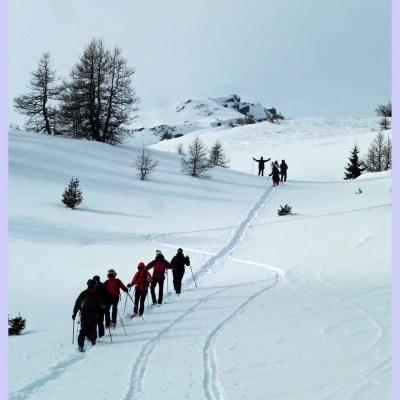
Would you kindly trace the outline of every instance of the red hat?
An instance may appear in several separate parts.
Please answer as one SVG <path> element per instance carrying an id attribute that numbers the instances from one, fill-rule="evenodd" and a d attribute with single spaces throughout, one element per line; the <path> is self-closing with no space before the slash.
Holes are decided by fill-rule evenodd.
<path id="1" fill-rule="evenodd" d="M 144 268 L 145 266 L 146 265 L 142 262 L 139 262 L 138 267 L 139 268 Z"/>

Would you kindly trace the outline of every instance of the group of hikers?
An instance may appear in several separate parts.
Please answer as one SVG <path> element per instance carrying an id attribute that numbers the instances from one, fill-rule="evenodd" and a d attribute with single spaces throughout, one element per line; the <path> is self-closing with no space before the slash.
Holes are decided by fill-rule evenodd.
<path id="1" fill-rule="evenodd" d="M 272 176 L 272 181 L 274 186 L 278 186 L 280 182 L 286 182 L 287 178 L 287 174 L 288 166 L 283 159 L 280 165 L 277 160 L 271 163 L 271 172 L 268 176 Z M 272 159 L 265 159 L 261 156 L 259 160 L 254 158 L 252 159 L 258 163 L 258 176 L 264 176 L 265 164 Z"/>
<path id="2" fill-rule="evenodd" d="M 189 257 L 184 255 L 183 250 L 179 248 L 176 255 L 172 258 L 171 263 L 167 261 L 160 250 L 156 250 L 156 254 L 155 259 L 146 265 L 142 262 L 138 263 L 137 271 L 134 275 L 131 282 L 126 286 L 117 276 L 115 269 L 109 269 L 107 273 L 107 280 L 102 283 L 99 276 L 97 275 L 87 281 L 87 289 L 80 293 L 75 303 L 73 310 L 72 318 L 74 322 L 79 311 L 80 315 L 80 331 L 77 339 L 79 351 L 84 351 L 84 347 L 85 337 L 91 341 L 92 345 L 96 344 L 97 337 L 101 338 L 105 333 L 105 329 L 115 329 L 117 321 L 118 309 L 118 304 L 120 300 L 120 291 L 125 292 L 127 297 L 129 296 L 134 304 L 132 318 L 143 315 L 145 307 L 145 301 L 149 287 L 153 305 L 161 305 L 163 301 L 164 280 L 169 268 L 172 270 L 174 288 L 177 295 L 181 294 L 182 281 L 185 271 L 185 266 L 190 266 L 190 261 Z M 134 301 L 129 293 L 133 286 L 135 290 Z M 158 299 L 156 295 L 155 289 L 158 284 Z M 153 270 L 151 275 L 149 270 Z"/>

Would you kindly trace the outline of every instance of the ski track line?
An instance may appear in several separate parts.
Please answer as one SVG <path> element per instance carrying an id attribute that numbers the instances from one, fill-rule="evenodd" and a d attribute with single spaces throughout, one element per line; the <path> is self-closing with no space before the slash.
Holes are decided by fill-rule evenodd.
<path id="1" fill-rule="evenodd" d="M 235 257 L 229 256 L 229 259 L 235 262 L 243 264 L 258 266 L 263 268 L 268 269 L 278 274 L 283 278 L 285 277 L 287 271 L 277 267 L 267 264 L 249 260 L 237 258 Z M 196 253 L 206 255 L 214 256 L 217 254 L 215 253 L 199 250 L 185 247 L 185 250 L 189 251 L 192 253 Z M 173 245 L 162 242 L 155 240 L 153 242 L 163 246 L 172 248 L 176 249 L 177 245 L 175 244 Z"/>
<path id="2" fill-rule="evenodd" d="M 203 385 L 205 396 L 207 400 L 223 400 L 226 398 L 221 384 L 219 378 L 218 366 L 215 346 L 216 338 L 226 325 L 238 316 L 246 307 L 250 303 L 262 294 L 277 285 L 279 281 L 279 274 L 276 274 L 274 282 L 272 284 L 261 289 L 256 292 L 249 297 L 227 317 L 221 322 L 214 329 L 207 337 L 203 350 L 204 372 Z"/>
<path id="3" fill-rule="evenodd" d="M 61 376 L 67 369 L 76 363 L 85 359 L 83 354 L 73 354 L 73 355 L 65 359 L 58 362 L 53 366 L 48 369 L 45 375 L 33 381 L 21 389 L 15 392 L 10 393 L 9 400 L 23 400 L 27 399 L 38 390 L 44 386 L 48 382 L 55 380 Z"/>
<path id="4" fill-rule="evenodd" d="M 211 298 L 219 294 L 232 288 L 232 286 L 228 286 L 213 292 L 213 293 L 202 298 L 194 305 L 188 309 L 164 328 L 161 330 L 143 346 L 131 372 L 130 385 L 127 392 L 123 398 L 123 400 L 132 400 L 142 393 L 143 387 L 142 389 L 144 377 L 150 357 L 156 345 L 162 336 L 170 331 L 173 327 L 184 319 L 188 315 L 201 305 L 206 302 Z"/>
<path id="5" fill-rule="evenodd" d="M 253 220 L 257 215 L 260 209 L 264 206 L 268 199 L 274 192 L 274 187 L 268 187 L 249 211 L 247 215 L 233 232 L 232 236 L 228 243 L 223 246 L 217 253 L 213 255 L 200 266 L 199 270 L 194 273 L 195 279 L 198 280 L 214 268 L 219 261 L 228 255 L 230 255 L 240 243 L 244 237 Z M 192 278 L 190 277 L 182 283 L 188 286 L 193 286 Z M 149 235 L 149 240 L 156 241 L 155 238 L 160 235 Z"/>

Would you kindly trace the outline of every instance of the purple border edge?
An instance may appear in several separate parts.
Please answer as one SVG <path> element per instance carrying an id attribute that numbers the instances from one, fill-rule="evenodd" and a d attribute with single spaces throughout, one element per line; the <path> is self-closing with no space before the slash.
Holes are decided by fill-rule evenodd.
<path id="1" fill-rule="evenodd" d="M 0 13 L 0 137 L 0 178 L 2 194 L 0 201 L 0 262 L 2 275 L 0 291 L 0 303 L 1 323 L 0 334 L 1 352 L 0 375 L 0 399 L 8 399 L 8 319 L 6 319 L 8 312 L 8 226 L 8 118 L 7 114 L 8 82 L 8 0 L 1 0 Z"/>
<path id="2" fill-rule="evenodd" d="M 400 31 L 399 27 L 400 13 L 400 0 L 392 0 L 392 101 L 393 107 L 392 130 L 393 155 L 392 176 L 392 202 L 394 206 L 392 209 L 392 250 L 392 306 L 391 310 L 392 328 L 391 335 L 392 351 L 392 400 L 400 399 L 400 305 L 400 292 L 399 287 L 400 281 L 399 258 L 399 212 L 398 203 L 400 200 L 399 185 L 400 151 L 400 139 L 398 136 L 400 129 L 400 119 L 399 121 L 400 105 L 399 64 L 399 43 Z"/>
<path id="3" fill-rule="evenodd" d="M 8 354 L 7 347 L 8 340 L 6 319 L 8 307 L 7 297 L 8 275 L 7 271 L 8 251 L 7 239 L 8 235 L 8 122 L 7 112 L 8 84 L 7 62 L 8 56 L 7 48 L 8 40 L 8 0 L 1 0 L 0 9 L 0 131 L 0 182 L 3 195 L 0 200 L 0 264 L 3 272 L 0 286 L 0 307 L 1 319 L 0 334 L 1 352 L 0 375 L 0 398 L 6 399 L 8 395 Z M 400 139 L 397 135 L 400 129 L 400 121 L 398 117 L 400 110 L 400 88 L 398 74 L 400 68 L 398 44 L 400 35 L 399 23 L 400 19 L 400 0 L 392 0 L 392 99 L 394 114 L 392 121 L 393 125 L 393 185 L 392 194 L 393 204 L 400 200 L 399 185 L 397 180 L 400 163 Z M 399 247 L 393 245 L 392 274 L 392 400 L 400 399 L 400 293 L 399 286 L 400 282 L 399 257 Z M 396 207 L 393 207 L 393 232 L 392 243 L 399 244 L 399 214 Z"/>

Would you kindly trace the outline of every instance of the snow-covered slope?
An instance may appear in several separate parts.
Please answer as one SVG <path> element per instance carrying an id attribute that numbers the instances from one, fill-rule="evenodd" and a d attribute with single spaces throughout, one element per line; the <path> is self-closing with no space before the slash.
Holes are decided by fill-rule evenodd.
<path id="1" fill-rule="evenodd" d="M 274 124 L 267 122 L 241 126 L 229 129 L 222 128 L 210 129 L 191 133 L 183 137 L 154 144 L 152 148 L 165 151 L 174 152 L 180 142 L 186 147 L 197 135 L 210 148 L 217 139 L 221 141 L 230 160 L 230 168 L 250 173 L 256 169 L 252 157 L 258 158 L 264 156 L 272 161 L 285 159 L 289 166 L 288 175 L 292 179 L 319 180 L 339 180 L 343 178 L 343 172 L 351 150 L 356 143 L 360 146 L 360 156 L 364 156 L 371 142 L 377 133 L 379 125 L 379 118 L 358 119 L 354 118 L 335 118 L 331 119 L 317 118 L 287 120 Z M 392 134 L 389 129 L 388 134 Z"/>
<path id="2" fill-rule="evenodd" d="M 348 124 L 312 120 L 297 124 L 291 121 L 280 125 L 260 124 L 227 130 L 202 131 L 202 138 L 208 143 L 222 138 L 234 168 L 246 170 L 253 154 L 288 159 L 290 182 L 273 189 L 265 179 L 232 170 L 213 169 L 208 178 L 196 179 L 181 175 L 178 155 L 152 150 L 160 165 L 147 183 L 138 181 L 132 166 L 137 150 L 133 145 L 114 147 L 98 143 L 10 132 L 10 315 L 21 312 L 28 324 L 25 335 L 9 339 L 10 399 L 54 400 L 109 399 L 249 399 L 272 398 L 288 400 L 333 399 L 387 399 L 390 394 L 390 254 L 391 178 L 389 173 L 374 174 L 352 181 L 329 182 L 343 171 L 342 151 L 358 140 L 361 146 L 371 140 L 374 121 L 358 121 Z M 108 268 L 113 267 L 124 282 L 130 281 L 139 261 L 149 262 L 159 247 L 170 260 L 178 246 L 190 255 L 198 289 L 194 285 L 189 269 L 184 276 L 184 291 L 180 299 L 170 294 L 161 308 L 145 312 L 145 320 L 125 320 L 127 337 L 120 325 L 113 332 L 113 344 L 106 336 L 84 354 L 77 354 L 72 342 L 72 305 L 88 278 L 98 273 L 103 279 Z M 62 192 L 71 175 L 79 177 L 84 193 L 84 204 L 74 211 L 65 209 L 60 202 Z M 286 202 L 293 207 L 294 216 L 276 217 L 276 209 Z M 173 151 L 178 140 L 170 140 L 156 146 Z M 323 168 L 315 163 L 323 159 L 329 167 Z M 125 300 L 124 295 L 119 308 L 122 314 Z M 190 141 L 190 134 L 179 140 Z M 172 291 L 171 275 L 168 289 Z"/>

